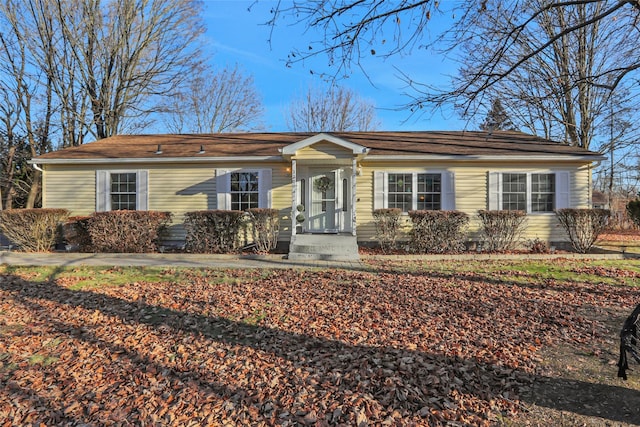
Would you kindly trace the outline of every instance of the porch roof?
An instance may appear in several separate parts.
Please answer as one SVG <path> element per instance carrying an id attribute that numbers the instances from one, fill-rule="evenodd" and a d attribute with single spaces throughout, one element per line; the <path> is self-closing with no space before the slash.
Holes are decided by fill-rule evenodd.
<path id="1" fill-rule="evenodd" d="M 110 162 L 119 160 L 140 161 L 182 161 L 192 160 L 201 161 L 227 159 L 266 160 L 282 160 L 287 148 L 325 140 L 330 142 L 341 141 L 344 147 L 367 147 L 367 160 L 391 158 L 397 159 L 408 158 L 443 157 L 466 159 L 490 157 L 501 158 L 536 158 L 561 158 L 590 161 L 603 159 L 601 154 L 520 132 L 508 131 L 438 131 L 392 132 L 327 132 L 327 138 L 322 138 L 320 133 L 258 133 L 151 135 L 120 135 L 89 143 L 44 154 L 33 159 L 31 163 L 71 163 Z"/>

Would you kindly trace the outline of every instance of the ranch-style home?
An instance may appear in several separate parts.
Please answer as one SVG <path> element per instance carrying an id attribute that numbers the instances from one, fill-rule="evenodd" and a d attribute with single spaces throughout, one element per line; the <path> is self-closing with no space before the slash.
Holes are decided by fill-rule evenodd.
<path id="1" fill-rule="evenodd" d="M 603 158 L 600 154 L 522 133 L 510 131 L 420 131 L 413 132 L 251 133 L 192 135 L 123 135 L 45 154 L 33 159 L 32 163 L 43 170 L 43 207 L 68 209 L 74 215 L 88 215 L 95 211 L 126 209 L 169 211 L 174 215 L 169 238 L 174 245 L 184 240 L 183 216 L 186 212 L 212 209 L 241 210 L 257 207 L 275 208 L 280 211 L 280 243 L 290 248 L 290 256 L 305 252 L 314 245 L 328 257 L 357 248 L 356 244 L 375 243 L 374 210 L 378 208 L 399 208 L 403 211 L 430 209 L 463 211 L 470 215 L 470 241 L 477 235 L 478 223 L 475 217 L 478 210 L 523 210 L 527 212 L 526 239 L 538 238 L 550 242 L 566 242 L 566 237 L 554 214 L 556 208 L 591 208 L 592 167 Z"/>

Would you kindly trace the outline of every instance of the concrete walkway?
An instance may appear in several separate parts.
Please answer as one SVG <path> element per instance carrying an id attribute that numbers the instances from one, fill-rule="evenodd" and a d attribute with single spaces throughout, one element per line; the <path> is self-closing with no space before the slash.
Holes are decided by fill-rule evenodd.
<path id="1" fill-rule="evenodd" d="M 287 260 L 284 255 L 235 255 L 203 254 L 161 254 L 157 253 L 141 254 L 67 253 L 63 252 L 43 253 L 29 253 L 0 251 L 0 264 L 25 266 L 42 265 L 69 266 L 155 266 L 178 267 L 211 268 L 325 268 L 329 267 L 353 269 L 360 269 L 365 266 L 359 261 Z"/>
<path id="2" fill-rule="evenodd" d="M 150 266 L 210 268 L 330 268 L 365 269 L 367 260 L 389 261 L 412 260 L 434 261 L 445 260 L 466 260 L 471 261 L 494 260 L 528 260 L 561 258 L 570 259 L 637 259 L 637 255 L 620 253 L 590 254 L 561 253 L 555 254 L 468 254 L 446 255 L 363 255 L 360 260 L 339 261 L 309 260 L 289 260 L 283 255 L 245 255 L 189 254 L 178 253 L 164 254 L 155 253 L 145 254 L 108 254 L 55 252 L 51 253 L 29 253 L 6 251 L 0 251 L 0 264 L 23 266 L 51 265 L 60 266 Z"/>

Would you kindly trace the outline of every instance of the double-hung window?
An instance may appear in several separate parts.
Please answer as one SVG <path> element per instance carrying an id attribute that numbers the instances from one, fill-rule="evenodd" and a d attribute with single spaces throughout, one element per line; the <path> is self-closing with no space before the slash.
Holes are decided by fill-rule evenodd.
<path id="1" fill-rule="evenodd" d="M 552 212 L 555 208 L 555 174 L 531 174 L 531 212 Z"/>
<path id="2" fill-rule="evenodd" d="M 216 178 L 217 208 L 223 210 L 238 210 L 242 211 L 254 208 L 267 208 L 271 206 L 271 183 L 272 169 L 240 169 L 232 170 L 216 169 Z"/>
<path id="3" fill-rule="evenodd" d="M 230 178 L 231 210 L 244 210 L 254 208 L 258 208 L 259 204 L 259 184 L 258 171 L 254 172 L 232 172 Z"/>
<path id="4" fill-rule="evenodd" d="M 400 208 L 404 213 L 412 209 L 414 190 L 413 181 L 413 174 L 407 173 L 388 173 L 388 190 L 387 194 L 388 206 L 390 208 Z"/>
<path id="5" fill-rule="evenodd" d="M 100 170 L 96 172 L 96 211 L 127 210 L 147 210 L 148 198 L 148 171 L 144 170 Z"/>
<path id="6" fill-rule="evenodd" d="M 110 185 L 111 189 L 110 194 L 111 210 L 136 210 L 137 204 L 137 174 L 134 172 L 129 172 L 125 173 L 110 173 Z"/>
<path id="7" fill-rule="evenodd" d="M 556 209 L 568 207 L 569 203 L 569 172 L 560 172 L 534 173 L 511 172 L 505 173 L 489 173 L 489 209 L 498 210 L 520 210 L 529 213 L 551 213 Z"/>
<path id="8" fill-rule="evenodd" d="M 448 210 L 455 209 L 455 200 L 453 188 L 453 172 L 374 172 L 374 208 L 397 208 L 405 212 L 412 210 Z"/>

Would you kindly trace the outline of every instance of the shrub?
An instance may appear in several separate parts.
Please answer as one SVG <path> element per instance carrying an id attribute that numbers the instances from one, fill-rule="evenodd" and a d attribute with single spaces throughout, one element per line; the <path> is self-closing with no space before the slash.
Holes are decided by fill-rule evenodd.
<path id="1" fill-rule="evenodd" d="M 153 252 L 157 250 L 159 242 L 171 219 L 170 212 L 147 211 L 117 210 L 119 211 L 96 212 L 86 221 L 87 229 L 91 239 L 91 249 L 96 252 L 135 253 Z"/>
<path id="2" fill-rule="evenodd" d="M 479 210 L 478 214 L 480 221 L 480 238 L 484 250 L 492 252 L 497 251 L 512 250 L 522 235 L 526 218 L 526 212 L 522 211 L 490 210 Z"/>
<path id="3" fill-rule="evenodd" d="M 251 229 L 253 241 L 255 243 L 256 251 L 259 253 L 265 253 L 276 248 L 279 231 L 279 211 L 275 209 L 259 208 L 256 208 L 247 210 L 247 213 L 251 221 Z"/>
<path id="4" fill-rule="evenodd" d="M 425 253 L 455 253 L 463 251 L 465 247 L 466 234 L 464 230 L 469 221 L 469 217 L 466 213 L 455 211 L 418 210 L 420 211 L 410 211 L 409 215 L 413 224 L 410 246 L 414 252 Z"/>
<path id="5" fill-rule="evenodd" d="M 189 212 L 185 214 L 184 224 L 186 231 L 186 236 L 185 249 L 190 252 L 201 253 L 229 253 L 238 251 L 240 244 L 239 234 L 245 224 L 245 216 L 244 212 L 235 210 L 209 210 L 205 211 L 199 211 Z"/>
<path id="6" fill-rule="evenodd" d="M 387 252 L 395 248 L 396 242 L 399 234 L 400 224 L 401 209 L 395 208 L 391 208 L 389 209 L 374 209 L 373 214 L 376 232 L 376 237 L 383 252 Z"/>
<path id="7" fill-rule="evenodd" d="M 28 252 L 45 252 L 50 250 L 56 242 L 59 237 L 59 225 L 69 216 L 69 211 L 62 209 L 12 209 L 8 210 L 0 211 L 0 231 L 10 240 L 21 248 L 21 250 Z"/>
<path id="8" fill-rule="evenodd" d="M 640 200 L 636 199 L 628 202 L 626 206 L 626 211 L 629 218 L 630 218 L 636 227 L 640 226 Z"/>
<path id="9" fill-rule="evenodd" d="M 78 216 L 74 217 L 70 217 L 62 226 L 64 240 L 74 248 L 82 252 L 88 252 L 92 250 L 91 236 L 88 229 L 88 225 L 91 218 L 90 216 Z"/>
<path id="10" fill-rule="evenodd" d="M 550 251 L 548 243 L 536 237 L 535 239 L 529 240 L 527 242 L 527 247 L 531 253 L 540 254 L 546 254 L 550 253 Z"/>
<path id="11" fill-rule="evenodd" d="M 558 219 L 565 230 L 574 249 L 580 253 L 585 253 L 589 251 L 601 233 L 606 229 L 610 215 L 610 211 L 602 209 L 560 209 L 555 212 Z"/>

